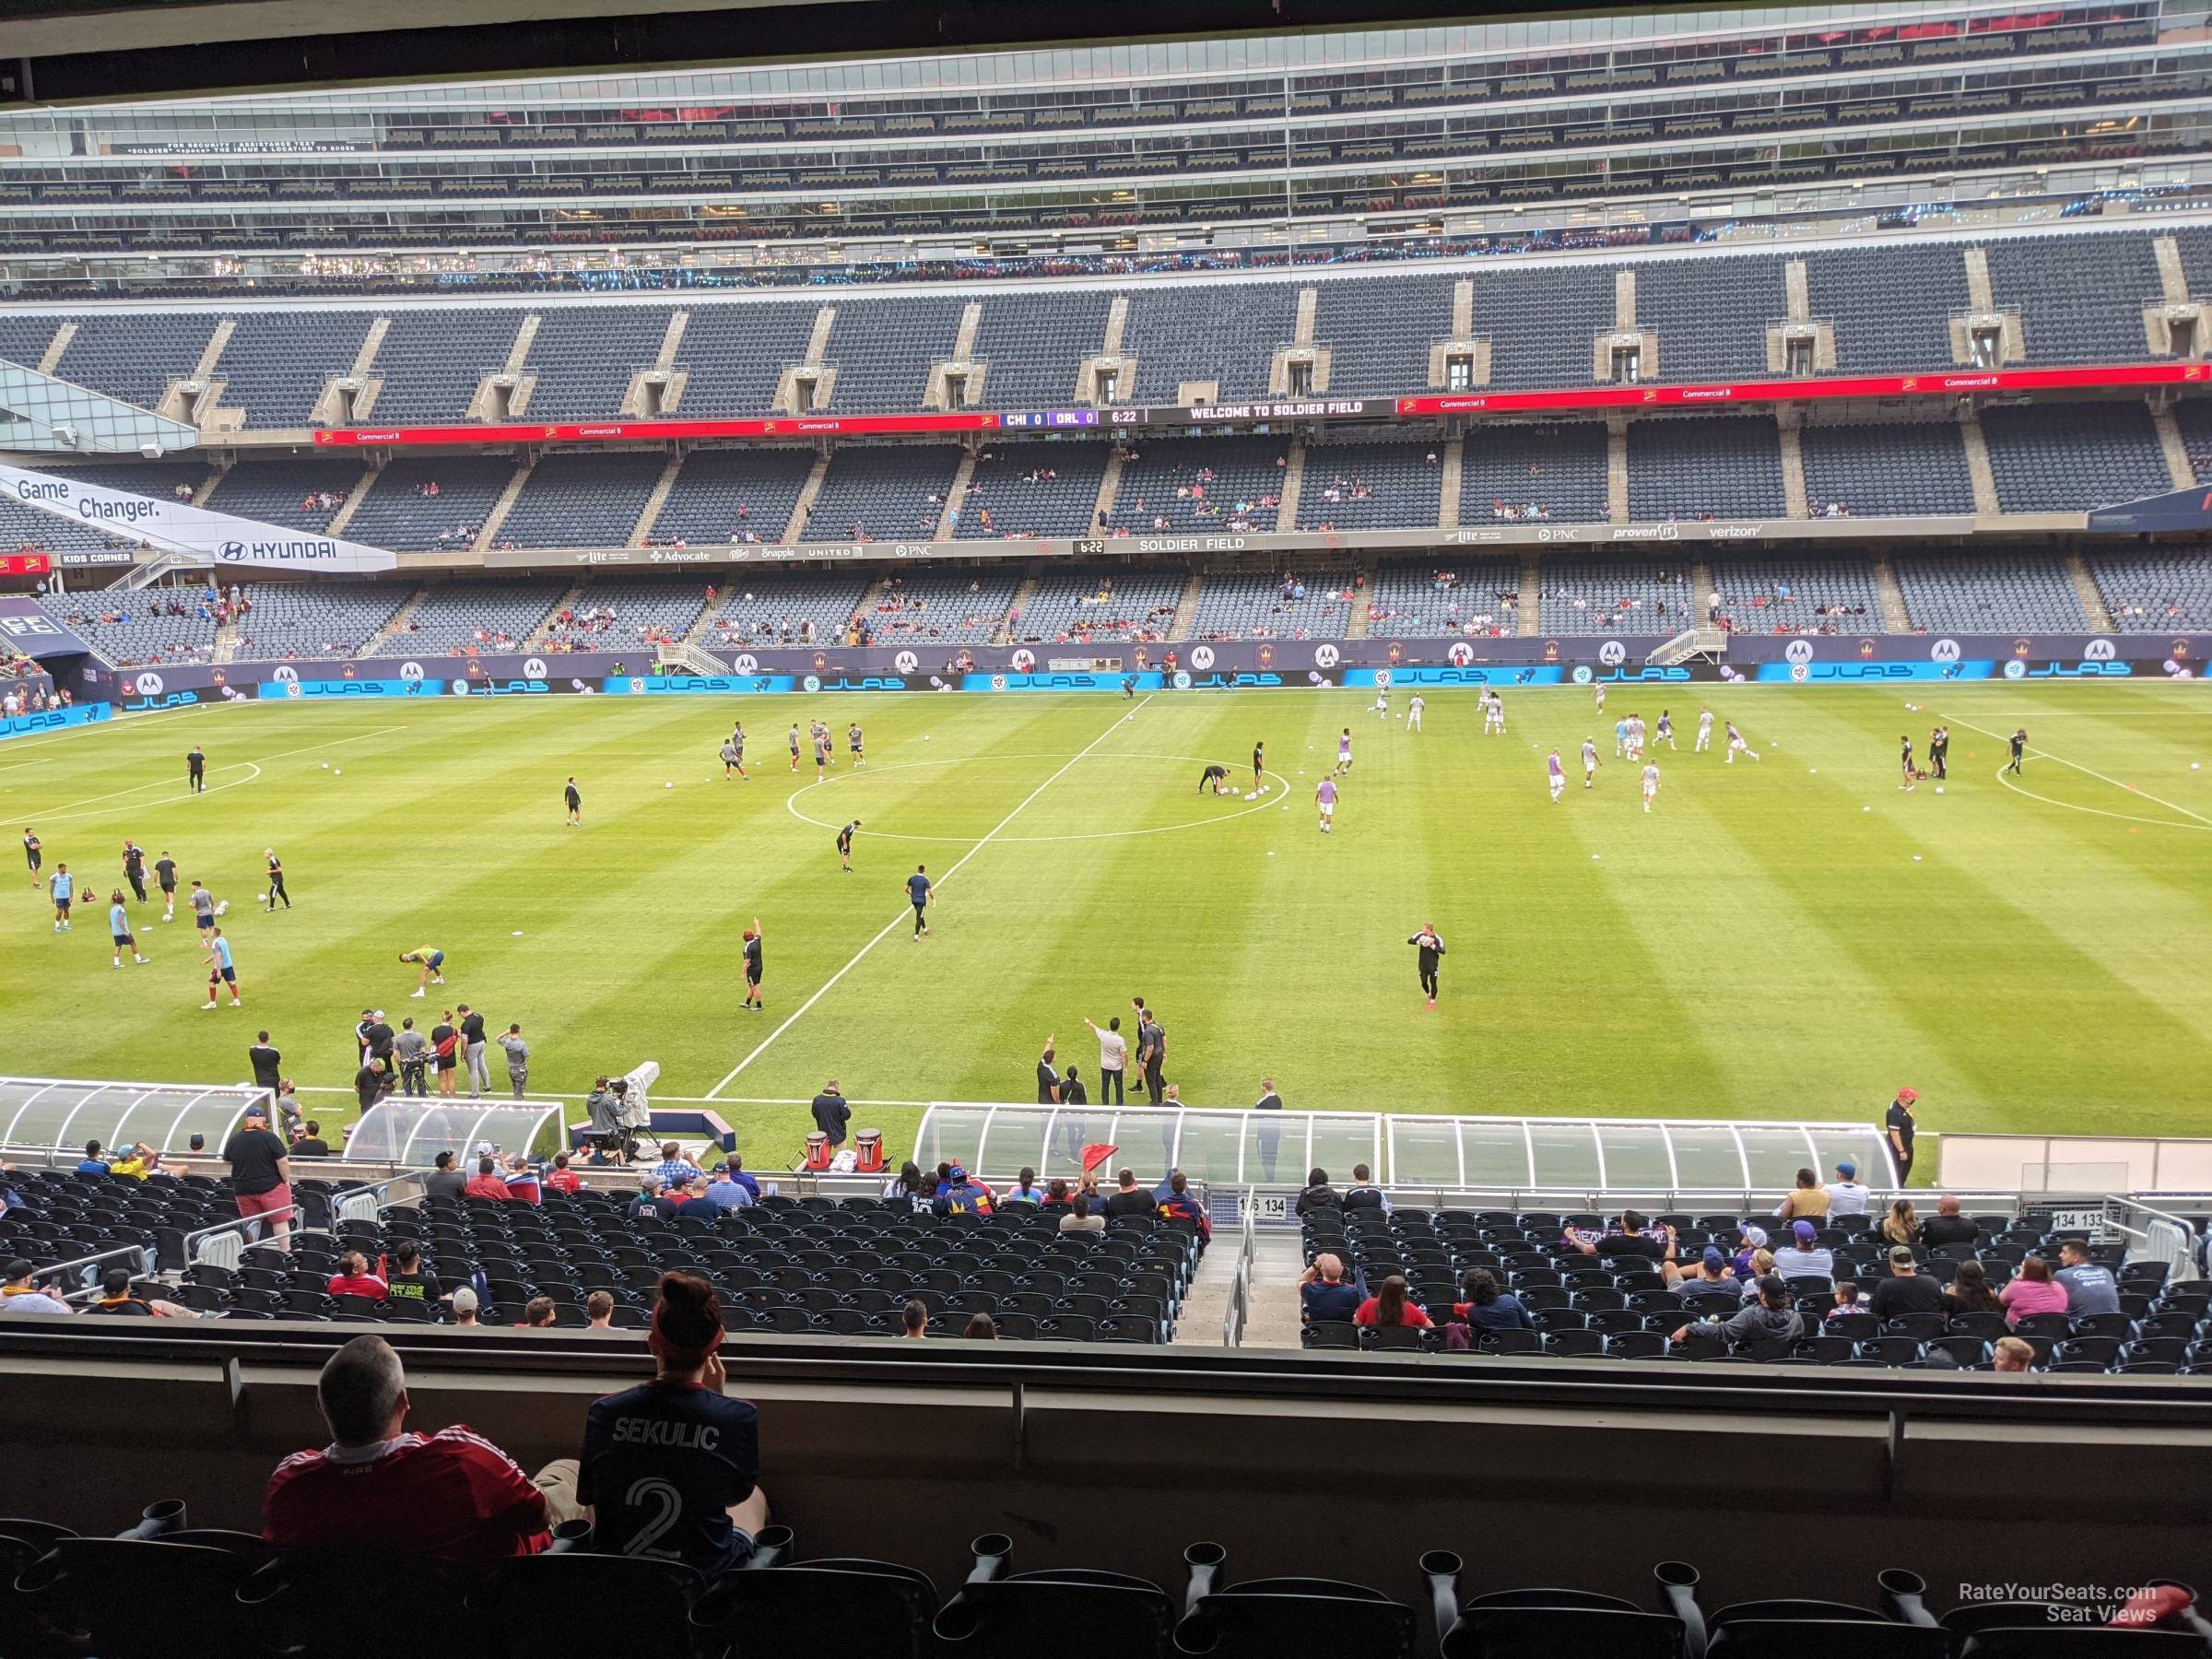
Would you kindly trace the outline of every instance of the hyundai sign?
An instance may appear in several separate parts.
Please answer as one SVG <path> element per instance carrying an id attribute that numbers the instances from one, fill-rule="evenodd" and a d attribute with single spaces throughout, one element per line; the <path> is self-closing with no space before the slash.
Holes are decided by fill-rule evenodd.
<path id="1" fill-rule="evenodd" d="M 174 501 L 138 495 L 84 481 L 0 465 L 0 488 L 22 506 L 96 528 L 120 538 L 201 558 L 220 565 L 310 569 L 354 573 L 394 570 L 397 560 L 394 553 L 309 531 L 292 530 Z"/>

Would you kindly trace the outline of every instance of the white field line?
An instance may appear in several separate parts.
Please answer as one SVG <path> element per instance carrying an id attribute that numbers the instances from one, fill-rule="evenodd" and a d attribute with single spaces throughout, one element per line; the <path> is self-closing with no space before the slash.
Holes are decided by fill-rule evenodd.
<path id="1" fill-rule="evenodd" d="M 707 1094 L 707 1100 L 713 1100 L 820 1000 L 873 950 L 883 938 L 909 921 L 904 911 L 890 921 L 743 1059 Z M 1117 713 L 1114 723 L 1052 773 L 942 875 L 933 886 L 933 894 L 952 877 L 1057 781 L 1116 732 L 1128 717 Z M 1131 713 L 1140 711 L 1153 699 L 1147 694 Z"/>
<path id="2" fill-rule="evenodd" d="M 2032 750 L 2033 758 L 2065 766 L 2193 819 L 2206 828 L 2212 828 L 2212 820 L 2178 804 L 2164 800 L 2103 773 L 2039 747 Z M 1959 719 L 1959 724 L 2001 742 L 2009 742 L 2009 736 Z"/>
<path id="3" fill-rule="evenodd" d="M 263 756 L 253 762 L 239 762 L 210 769 L 210 776 L 236 770 L 250 770 L 257 779 L 261 775 L 259 763 L 351 744 L 408 728 L 403 724 L 376 728 L 350 736 Z M 100 803 L 135 794 L 172 781 L 165 779 L 101 795 L 62 804 L 53 808 L 34 810 L 32 817 L 51 821 L 81 815 L 80 810 Z M 189 793 L 184 795 L 172 796 L 137 804 L 143 808 L 189 798 Z M 238 786 L 234 783 L 218 785 L 204 793 L 213 793 L 219 789 Z M 126 807 L 116 807 L 113 811 L 130 810 Z M 253 781 L 246 778 L 237 782 Z"/>

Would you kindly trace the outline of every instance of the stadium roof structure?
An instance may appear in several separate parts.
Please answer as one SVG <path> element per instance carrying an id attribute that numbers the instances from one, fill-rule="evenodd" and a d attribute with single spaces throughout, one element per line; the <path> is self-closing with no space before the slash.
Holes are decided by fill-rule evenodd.
<path id="1" fill-rule="evenodd" d="M 1173 1168 L 1210 1183 L 1303 1186 L 1308 1170 L 1321 1167 L 1340 1183 L 1362 1162 L 1385 1184 L 1450 1190 L 1593 1194 L 1599 1191 L 1740 1193 L 1787 1190 L 1801 1167 L 1827 1175 L 1842 1160 L 1854 1163 L 1866 1184 L 1878 1190 L 1898 1184 L 1883 1133 L 1872 1123 L 1509 1117 L 1210 1109 L 1182 1106 L 1086 1106 L 934 1102 L 926 1109 L 915 1142 L 918 1162 L 952 1161 L 995 1179 L 1030 1167 L 1045 1180 L 1079 1174 L 1084 1147 L 1112 1147 L 1109 1169 L 1127 1168 L 1154 1182 Z"/>
<path id="2" fill-rule="evenodd" d="M 11 1148 L 68 1151 L 96 1138 L 107 1147 L 143 1141 L 163 1154 L 185 1151 L 194 1134 L 203 1135 L 209 1147 L 220 1147 L 253 1103 L 268 1100 L 269 1091 L 248 1085 L 221 1087 L 189 1084 L 0 1077 L 0 1144 Z"/>
<path id="3" fill-rule="evenodd" d="M 391 1097 L 364 1112 L 347 1142 L 347 1161 L 384 1163 L 400 1166 L 429 1166 L 441 1150 L 465 1154 L 484 1144 L 501 1153 L 552 1149 L 559 1135 L 562 1108 L 555 1102 L 494 1103 L 481 1100 Z"/>

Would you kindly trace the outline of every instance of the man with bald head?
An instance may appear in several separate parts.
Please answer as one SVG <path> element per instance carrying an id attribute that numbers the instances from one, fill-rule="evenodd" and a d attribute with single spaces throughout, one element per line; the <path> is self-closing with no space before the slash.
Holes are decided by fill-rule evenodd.
<path id="1" fill-rule="evenodd" d="M 1980 1229 L 1976 1222 L 1961 1214 L 1959 1200 L 1954 1195 L 1946 1194 L 1937 1200 L 1937 1213 L 1924 1219 L 1920 1226 L 1919 1241 L 1930 1249 L 1954 1244 L 1973 1244 L 1979 1240 Z"/>
<path id="2" fill-rule="evenodd" d="M 1319 1253 L 1300 1279 L 1301 1323 L 1350 1323 L 1363 1300 L 1356 1287 L 1346 1281 L 1344 1263 L 1334 1253 Z"/>

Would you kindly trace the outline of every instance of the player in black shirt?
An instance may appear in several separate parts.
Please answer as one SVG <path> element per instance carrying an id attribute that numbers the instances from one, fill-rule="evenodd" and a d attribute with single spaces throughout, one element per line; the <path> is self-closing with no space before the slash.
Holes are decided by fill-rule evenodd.
<path id="1" fill-rule="evenodd" d="M 1203 771 L 1198 793 L 1202 794 L 1210 792 L 1218 795 L 1227 792 L 1226 783 L 1228 770 L 1223 764 L 1208 764 Z"/>
<path id="2" fill-rule="evenodd" d="M 864 735 L 862 728 L 856 722 L 849 726 L 848 735 L 849 752 L 855 768 L 865 764 Z"/>
<path id="3" fill-rule="evenodd" d="M 27 827 L 22 840 L 30 877 L 30 884 L 34 888 L 41 885 L 41 870 L 42 863 L 42 843 L 33 830 Z"/>
<path id="4" fill-rule="evenodd" d="M 1898 1182 L 1900 1186 L 1908 1183 L 1913 1161 L 1913 1142 L 1915 1131 L 1912 1108 L 1918 1098 L 1916 1090 L 1901 1088 L 1887 1112 L 1885 1127 L 1897 1171 Z"/>
<path id="5" fill-rule="evenodd" d="M 138 902 L 145 903 L 147 898 L 145 883 L 146 863 L 143 852 L 134 841 L 127 839 L 124 843 L 123 869 Z"/>
<path id="6" fill-rule="evenodd" d="M 1948 737 L 1947 727 L 1940 725 L 1932 730 L 1928 752 L 1932 775 L 1939 782 L 1947 779 L 1947 754 Z"/>
<path id="7" fill-rule="evenodd" d="M 196 743 L 187 755 L 188 782 L 192 793 L 205 793 L 205 756 Z"/>
<path id="8" fill-rule="evenodd" d="M 2028 735 L 2024 727 L 2016 729 L 2009 741 L 2010 761 L 2006 770 L 2016 774 L 2021 773 Z"/>
<path id="9" fill-rule="evenodd" d="M 1255 792 L 1260 788 L 1264 779 L 1264 740 L 1255 743 L 1253 752 L 1253 768 Z"/>
<path id="10" fill-rule="evenodd" d="M 1915 788 L 1915 772 L 1912 740 L 1908 735 L 1900 737 L 1902 777 L 1900 788 L 1909 792 Z"/>
<path id="11" fill-rule="evenodd" d="M 1428 1007 L 1434 1009 L 1439 993 L 1439 971 L 1441 957 L 1446 953 L 1444 944 L 1431 924 L 1425 924 L 1423 928 L 1408 939 L 1407 944 L 1418 947 L 1418 962 L 1420 983 L 1428 1000 Z"/>
<path id="12" fill-rule="evenodd" d="M 266 899 L 268 912 L 273 912 L 277 900 L 281 898 L 288 911 L 292 907 L 286 887 L 281 861 L 272 847 L 265 850 L 269 884 Z"/>
<path id="13" fill-rule="evenodd" d="M 861 827 L 861 820 L 855 818 L 840 830 L 837 837 L 837 848 L 841 857 L 842 869 L 846 873 L 852 873 L 853 869 L 850 860 L 850 852 L 853 835 Z"/>
<path id="14" fill-rule="evenodd" d="M 757 916 L 744 936 L 744 969 L 747 989 L 743 1006 L 751 1011 L 764 1011 L 760 990 L 763 959 L 762 951 L 762 937 L 759 920 Z"/>
<path id="15" fill-rule="evenodd" d="M 564 790 L 564 801 L 566 808 L 566 823 L 571 826 L 581 826 L 581 796 L 575 779 L 572 775 L 568 778 Z"/>
<path id="16" fill-rule="evenodd" d="M 165 849 L 154 865 L 159 886 L 164 896 L 165 911 L 161 919 L 164 923 L 172 921 L 177 884 L 177 864 Z"/>

